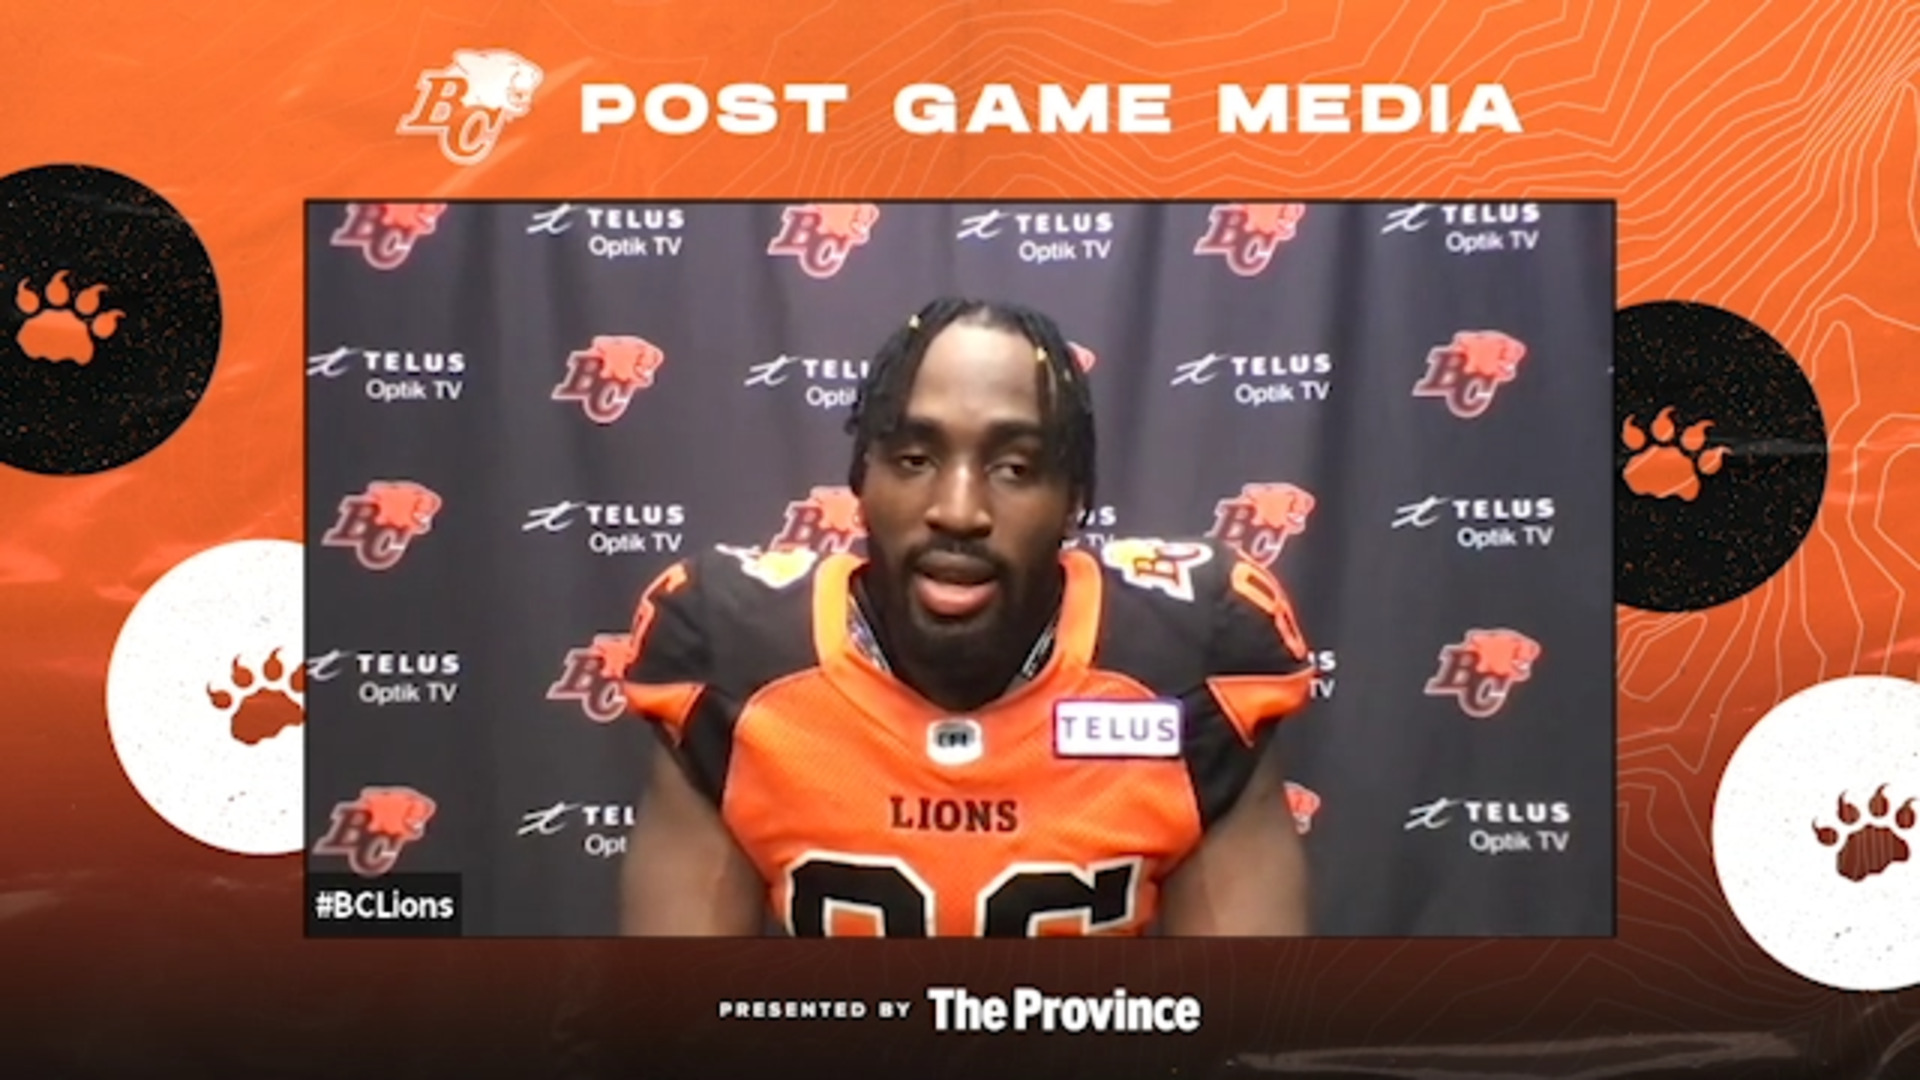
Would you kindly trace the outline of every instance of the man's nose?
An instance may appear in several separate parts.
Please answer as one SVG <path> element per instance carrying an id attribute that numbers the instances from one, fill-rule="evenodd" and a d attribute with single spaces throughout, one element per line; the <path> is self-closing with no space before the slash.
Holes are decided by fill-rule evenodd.
<path id="1" fill-rule="evenodd" d="M 936 479 L 934 496 L 927 514 L 928 524 L 938 531 L 955 535 L 983 535 L 991 530 L 992 516 L 983 476 L 978 469 L 964 465 L 944 470 Z"/>

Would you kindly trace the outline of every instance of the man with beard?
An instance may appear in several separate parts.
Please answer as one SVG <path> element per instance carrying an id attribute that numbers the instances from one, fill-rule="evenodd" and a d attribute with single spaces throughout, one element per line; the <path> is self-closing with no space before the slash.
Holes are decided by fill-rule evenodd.
<path id="1" fill-rule="evenodd" d="M 636 935 L 751 935 L 768 917 L 793 936 L 1296 935 L 1306 933 L 1306 866 L 1269 736 L 1307 698 L 1309 656 L 1283 589 L 1265 569 L 1209 542 L 1111 541 L 1098 555 L 1066 546 L 1093 496 L 1095 444 L 1090 388 L 1061 332 L 1049 317 L 1014 305 L 943 299 L 914 314 L 876 353 L 848 426 L 855 442 L 849 477 L 866 531 L 865 555 L 721 549 L 669 568 L 639 601 L 625 683 L 630 706 L 664 733 L 624 864 L 622 929 Z"/>

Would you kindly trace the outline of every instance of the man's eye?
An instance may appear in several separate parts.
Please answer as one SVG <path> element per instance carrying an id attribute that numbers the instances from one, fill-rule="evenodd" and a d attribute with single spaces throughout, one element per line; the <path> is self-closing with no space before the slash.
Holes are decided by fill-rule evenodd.
<path id="1" fill-rule="evenodd" d="M 930 467 L 932 463 L 930 456 L 922 453 L 904 453 L 896 456 L 895 463 L 903 469 L 910 471 L 918 471 Z"/>
<path id="2" fill-rule="evenodd" d="M 1021 481 L 1031 478 L 1034 471 L 1029 463 L 1014 461 L 1016 462 L 1002 462 L 995 466 L 994 473 L 1004 479 L 1016 481 Z"/>

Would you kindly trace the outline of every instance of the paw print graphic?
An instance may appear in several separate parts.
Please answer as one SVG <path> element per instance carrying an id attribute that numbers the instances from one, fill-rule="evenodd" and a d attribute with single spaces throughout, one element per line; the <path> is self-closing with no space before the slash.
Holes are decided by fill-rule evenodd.
<path id="1" fill-rule="evenodd" d="M 94 358 L 95 341 L 104 341 L 114 334 L 124 313 L 117 310 L 101 311 L 100 295 L 107 290 L 106 284 L 95 284 L 74 295 L 68 284 L 68 271 L 60 270 L 45 285 L 44 296 L 32 289 L 29 279 L 22 279 L 16 288 L 15 307 L 27 318 L 16 336 L 16 343 L 29 358 L 51 362 L 71 361 L 85 367 Z"/>
<path id="2" fill-rule="evenodd" d="M 1649 431 L 1643 431 L 1631 415 L 1623 424 L 1621 439 L 1626 449 L 1634 453 L 1622 475 L 1630 490 L 1638 495 L 1664 499 L 1672 496 L 1691 503 L 1701 491 L 1700 478 L 1718 473 L 1728 449 L 1723 446 L 1707 447 L 1707 432 L 1714 421 L 1701 420 L 1681 431 L 1672 419 L 1673 407 L 1660 410 Z"/>
<path id="3" fill-rule="evenodd" d="M 235 740 L 250 746 L 271 738 L 287 728 L 299 726 L 304 720 L 305 669 L 301 664 L 287 665 L 282 663 L 278 649 L 266 658 L 257 675 L 237 657 L 233 660 L 228 688 L 208 687 L 207 695 L 212 705 L 230 716 L 230 731 Z"/>
<path id="4" fill-rule="evenodd" d="M 1891 805 L 1886 795 L 1886 785 L 1880 785 L 1868 802 L 1864 821 L 1860 809 L 1848 802 L 1844 794 L 1839 797 L 1836 811 L 1839 827 L 1814 824 L 1815 838 L 1824 846 L 1837 848 L 1836 870 L 1844 878 L 1857 883 L 1910 859 L 1910 848 L 1903 835 L 1916 825 L 1916 812 L 1911 797 L 1890 815 Z"/>

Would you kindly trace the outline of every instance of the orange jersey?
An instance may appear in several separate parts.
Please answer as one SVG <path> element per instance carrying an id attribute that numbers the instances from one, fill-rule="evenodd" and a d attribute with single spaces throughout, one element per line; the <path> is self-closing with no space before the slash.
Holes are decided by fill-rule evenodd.
<path id="1" fill-rule="evenodd" d="M 625 690 L 632 710 L 662 726 L 689 772 L 765 880 L 774 917 L 796 936 L 1026 936 L 1142 933 L 1154 920 L 1162 878 L 1188 855 L 1245 788 L 1272 724 L 1303 705 L 1311 676 L 1307 647 L 1283 589 L 1266 570 L 1208 542 L 1113 541 L 1100 551 L 1063 553 L 1066 582 L 1052 653 L 1032 679 L 972 715 L 958 716 L 930 704 L 867 656 L 852 633 L 852 576 L 864 562 L 858 555 L 716 550 L 674 565 L 653 582 L 638 604 Z"/>

